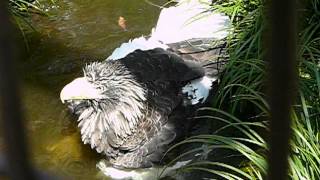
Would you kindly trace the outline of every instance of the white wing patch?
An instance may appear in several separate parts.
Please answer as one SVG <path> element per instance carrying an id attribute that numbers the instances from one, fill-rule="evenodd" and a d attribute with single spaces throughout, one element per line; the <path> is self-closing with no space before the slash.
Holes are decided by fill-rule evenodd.
<path id="1" fill-rule="evenodd" d="M 168 46 L 156 40 L 148 39 L 144 38 L 146 37 L 141 36 L 141 37 L 130 40 L 126 43 L 123 43 L 120 47 L 116 48 L 113 52 L 107 59 L 108 60 L 115 60 L 123 58 L 129 54 L 130 53 L 134 52 L 134 51 L 139 49 L 142 50 L 148 50 L 157 48 L 161 48 L 165 50 L 169 48 Z"/>
<path id="2" fill-rule="evenodd" d="M 189 83 L 182 88 L 182 92 L 187 95 L 187 102 L 184 104 L 190 104 L 194 105 L 200 103 L 204 103 L 206 100 L 212 87 L 212 83 L 218 79 L 205 76 L 204 77 L 197 79 L 194 80 Z"/>

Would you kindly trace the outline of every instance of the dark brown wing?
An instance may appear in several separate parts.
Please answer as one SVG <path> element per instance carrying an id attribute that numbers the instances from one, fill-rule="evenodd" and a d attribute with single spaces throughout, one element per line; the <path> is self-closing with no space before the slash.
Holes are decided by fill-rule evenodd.
<path id="1" fill-rule="evenodd" d="M 188 81 L 204 76 L 205 72 L 203 67 L 199 63 L 191 61 L 185 61 L 175 54 L 164 50 L 159 48 L 155 48 L 157 49 L 147 50 L 148 51 L 137 50 L 129 54 L 125 58 L 118 60 L 126 67 L 143 83 L 151 81 L 167 81 L 184 82 Z"/>

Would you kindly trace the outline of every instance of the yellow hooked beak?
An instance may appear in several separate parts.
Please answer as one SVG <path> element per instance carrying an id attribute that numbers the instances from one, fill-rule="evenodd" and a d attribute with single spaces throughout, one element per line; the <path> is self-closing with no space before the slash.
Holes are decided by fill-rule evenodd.
<path id="1" fill-rule="evenodd" d="M 63 104 L 66 100 L 73 100 L 92 99 L 103 99 L 104 97 L 98 89 L 91 83 L 87 81 L 85 77 L 81 77 L 74 80 L 70 83 L 65 86 L 64 87 L 60 93 L 60 98 Z"/>

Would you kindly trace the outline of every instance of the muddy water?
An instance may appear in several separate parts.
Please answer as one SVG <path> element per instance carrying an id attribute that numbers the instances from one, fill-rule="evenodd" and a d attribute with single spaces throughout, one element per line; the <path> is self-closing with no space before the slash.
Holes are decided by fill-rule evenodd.
<path id="1" fill-rule="evenodd" d="M 65 107 L 61 103 L 59 99 L 59 93 L 62 87 L 73 79 L 81 74 L 81 68 L 84 64 L 96 60 L 103 60 L 117 47 L 122 43 L 132 38 L 149 34 L 151 29 L 155 25 L 160 9 L 151 5 L 142 0 L 58 0 L 54 5 L 50 2 L 44 3 L 44 5 L 51 17 L 44 17 L 35 15 L 32 19 L 36 32 L 31 33 L 30 56 L 20 61 L 20 72 L 22 79 L 22 89 L 23 101 L 27 125 L 27 131 L 34 164 L 38 167 L 42 169 L 48 170 L 57 174 L 77 179 L 90 179 L 101 178 L 95 166 L 99 159 L 104 157 L 100 156 L 88 146 L 82 144 L 74 117 L 70 116 Z M 123 31 L 118 25 L 119 16 L 125 17 L 126 21 L 127 31 Z M 157 0 L 157 4 L 162 4 L 166 2 Z"/>

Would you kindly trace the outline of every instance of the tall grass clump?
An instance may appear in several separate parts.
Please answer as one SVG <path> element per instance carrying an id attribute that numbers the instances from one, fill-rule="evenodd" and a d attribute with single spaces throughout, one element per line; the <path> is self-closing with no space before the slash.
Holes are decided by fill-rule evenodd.
<path id="1" fill-rule="evenodd" d="M 228 39 L 228 51 L 230 58 L 222 76 L 220 84 L 213 101 L 212 107 L 202 108 L 197 119 L 213 120 L 215 126 L 210 134 L 194 136 L 175 146 L 187 143 L 197 143 L 198 147 L 184 154 L 197 152 L 202 154 L 206 151 L 211 153 L 212 158 L 196 161 L 180 169 L 180 171 L 203 171 L 224 179 L 264 179 L 267 168 L 266 156 L 268 149 L 267 140 L 269 131 L 268 126 L 269 107 L 265 97 L 268 87 L 265 82 L 267 62 L 263 61 L 264 51 L 262 41 L 263 33 L 266 28 L 263 15 L 264 11 L 264 0 L 237 0 L 233 1 L 225 0 L 218 0 L 213 8 L 230 16 L 234 25 L 234 32 Z M 291 109 L 292 129 L 292 137 L 290 143 L 289 170 L 288 178 L 293 179 L 320 179 L 320 136 L 319 132 L 320 118 L 320 26 L 319 22 L 320 16 L 320 4 L 318 0 L 303 1 L 304 5 L 299 18 L 298 52 L 299 88 L 295 103 Z M 220 157 L 216 158 L 216 154 Z"/>

